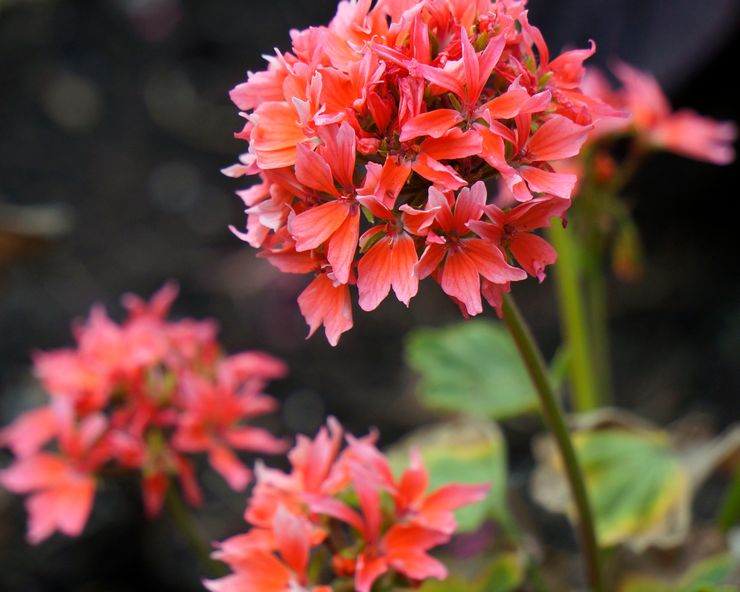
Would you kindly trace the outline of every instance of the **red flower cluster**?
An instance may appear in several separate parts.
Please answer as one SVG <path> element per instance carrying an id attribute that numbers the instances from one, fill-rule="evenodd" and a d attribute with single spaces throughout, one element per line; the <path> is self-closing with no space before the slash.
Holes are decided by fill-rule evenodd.
<path id="1" fill-rule="evenodd" d="M 178 291 L 174 285 L 166 285 L 148 303 L 130 294 L 123 299 L 129 316 L 120 326 L 112 321 L 102 307 L 94 307 L 87 322 L 73 327 L 78 347 L 36 354 L 34 362 L 35 371 L 51 398 L 49 405 L 27 412 L 0 432 L 0 445 L 10 447 L 17 457 L 14 463 L 0 474 L 0 484 L 12 492 L 30 494 L 26 504 L 29 514 L 28 540 L 36 544 L 58 530 L 72 537 L 81 534 L 92 506 L 97 479 L 106 468 L 117 467 L 141 472 L 145 508 L 151 516 L 160 512 L 171 476 L 177 475 L 187 501 L 198 505 L 202 497 L 190 456 L 196 453 L 206 453 L 212 467 L 236 490 L 245 488 L 252 474 L 234 454 L 234 449 L 270 453 L 283 452 L 285 444 L 262 429 L 246 425 L 244 420 L 273 411 L 277 402 L 261 392 L 267 381 L 285 375 L 285 364 L 263 353 L 247 352 L 225 357 L 216 340 L 217 325 L 209 321 L 184 320 L 171 322 L 164 320 Z"/>
<path id="2" fill-rule="evenodd" d="M 342 430 L 337 421 L 330 417 L 327 427 L 321 429 L 313 441 L 301 436 L 289 454 L 291 471 L 287 473 L 257 465 L 257 482 L 244 516 L 252 526 L 247 534 L 235 536 L 221 543 L 214 557 L 227 563 L 235 573 L 205 584 L 214 592 L 240 592 L 247 589 L 265 592 L 331 592 L 334 588 L 328 585 L 342 583 L 358 592 L 369 592 L 380 577 L 390 590 L 403 585 L 415 585 L 429 578 L 445 579 L 445 566 L 428 554 L 429 549 L 448 542 L 457 525 L 452 511 L 484 499 L 489 489 L 487 485 L 446 485 L 428 494 L 429 477 L 418 455 L 412 454 L 410 467 L 396 480 L 388 461 L 375 446 L 375 434 L 359 439 L 347 435 L 347 446 L 341 453 Z"/>
<path id="3" fill-rule="evenodd" d="M 597 139 L 605 135 L 633 133 L 647 147 L 670 151 L 686 157 L 721 165 L 728 164 L 734 160 L 735 152 L 731 145 L 737 139 L 737 126 L 732 122 L 715 120 L 702 116 L 690 109 L 681 109 L 674 112 L 658 81 L 651 75 L 620 62 L 615 65 L 614 72 L 623 87 L 616 91 L 612 89 L 606 78 L 596 69 L 588 67 L 583 86 L 593 95 L 629 115 L 628 119 L 605 119 L 597 125 L 591 139 Z"/>
<path id="4" fill-rule="evenodd" d="M 392 290 L 406 306 L 417 292 L 419 280 L 431 274 L 468 316 L 481 312 L 481 294 L 495 303 L 511 281 L 524 279 L 528 273 L 543 278 L 543 268 L 555 260 L 553 249 L 524 234 L 548 222 L 544 215 L 559 216 L 566 210 L 577 177 L 555 172 L 548 162 L 577 155 L 595 116 L 614 114 L 613 108 L 579 90 L 584 62 L 595 49 L 569 51 L 552 60 L 540 31 L 529 23 L 525 0 L 377 0 L 342 1 L 330 26 L 292 32 L 292 50 L 269 58 L 268 70 L 252 74 L 230 93 L 248 123 L 236 136 L 249 142 L 249 150 L 225 174 L 235 176 L 258 174 L 262 182 L 240 193 L 248 215 L 246 233 L 233 231 L 283 272 L 315 274 L 315 279 L 298 298 L 312 335 L 322 323 L 332 345 L 353 325 L 349 285 L 357 284 L 361 309 L 373 310 Z M 521 204 L 508 212 L 486 208 L 486 188 L 477 182 L 499 176 Z M 539 225 L 512 226 L 504 220 L 530 217 L 531 200 L 536 199 Z M 521 269 L 506 264 L 507 250 L 516 243 Z M 479 234 L 480 223 L 500 227 L 498 231 Z"/>

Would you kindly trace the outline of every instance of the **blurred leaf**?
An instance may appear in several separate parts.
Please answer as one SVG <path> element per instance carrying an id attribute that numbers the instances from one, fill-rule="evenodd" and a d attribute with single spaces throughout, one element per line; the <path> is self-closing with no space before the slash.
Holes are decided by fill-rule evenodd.
<path id="1" fill-rule="evenodd" d="M 389 456 L 395 471 L 399 473 L 408 466 L 409 453 L 411 449 L 418 449 L 430 474 L 430 490 L 451 483 L 471 484 L 490 483 L 491 489 L 488 498 L 480 503 L 460 509 L 455 513 L 459 523 L 458 532 L 474 531 L 488 518 L 496 518 L 503 521 L 508 519 L 506 504 L 506 455 L 505 442 L 499 429 L 495 424 L 474 419 L 461 419 L 455 421 L 417 430 L 389 450 Z"/>
<path id="2" fill-rule="evenodd" d="M 526 370 L 510 337 L 503 327 L 496 323 L 483 320 L 460 322 L 444 328 L 421 328 L 412 332 L 407 342 L 406 357 L 408 364 L 420 374 L 418 392 L 423 403 L 431 408 L 465 412 L 479 416 L 484 415 L 494 419 L 501 419 L 537 409 L 536 394 Z"/>
<path id="3" fill-rule="evenodd" d="M 734 429 L 712 442 L 696 444 L 685 450 L 676 450 L 670 433 L 625 412 L 607 409 L 576 417 L 573 439 L 584 473 L 596 520 L 598 540 L 603 547 L 624 543 L 639 552 L 650 546 L 667 548 L 679 545 L 686 539 L 689 531 L 692 498 L 695 491 L 720 462 L 740 449 L 740 429 Z M 574 513 L 567 484 L 564 479 L 560 458 L 550 438 L 540 438 L 535 445 L 535 454 L 538 460 L 532 483 L 533 497 L 550 511 L 565 513 L 573 520 Z"/>
<path id="4" fill-rule="evenodd" d="M 645 576 L 632 576 L 627 578 L 620 587 L 620 592 L 729 592 L 736 591 L 737 587 L 727 585 L 731 576 L 738 568 L 738 562 L 729 552 L 705 559 L 692 567 L 678 582 L 661 580 Z"/>
<path id="5" fill-rule="evenodd" d="M 471 579 L 457 577 L 454 573 L 445 581 L 430 581 L 421 586 L 421 592 L 511 592 L 518 589 L 523 583 L 525 578 L 525 571 L 523 562 L 519 552 L 508 552 L 496 556 L 486 566 L 482 573 Z"/>

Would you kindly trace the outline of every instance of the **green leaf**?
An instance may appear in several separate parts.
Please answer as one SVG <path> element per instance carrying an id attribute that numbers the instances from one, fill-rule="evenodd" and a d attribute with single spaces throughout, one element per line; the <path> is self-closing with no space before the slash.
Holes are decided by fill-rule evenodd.
<path id="1" fill-rule="evenodd" d="M 537 409 L 536 393 L 515 346 L 507 332 L 499 324 L 483 320 L 475 320 L 456 324 L 443 328 L 421 328 L 412 332 L 407 342 L 406 355 L 408 364 L 420 374 L 418 392 L 422 402 L 430 408 L 462 412 L 498 419 L 514 416 Z"/>
<path id="2" fill-rule="evenodd" d="M 389 450 L 389 456 L 394 470 L 399 473 L 408 466 L 409 453 L 411 449 L 418 449 L 430 475 L 430 491 L 449 483 L 472 484 L 491 483 L 491 489 L 485 501 L 457 510 L 456 515 L 459 525 L 458 532 L 475 531 L 486 519 L 495 518 L 501 521 L 509 520 L 506 505 L 506 455 L 505 442 L 498 427 L 493 423 L 461 418 L 455 421 L 417 430 Z"/>
<path id="3" fill-rule="evenodd" d="M 723 589 L 722 584 L 730 583 L 728 580 L 734 571 L 740 569 L 740 563 L 729 552 L 711 557 L 700 562 L 691 568 L 687 574 L 681 579 L 680 586 L 680 592 L 706 592 Z"/>
<path id="4" fill-rule="evenodd" d="M 732 592 L 736 587 L 727 585 L 734 571 L 740 567 L 737 560 L 729 553 L 722 553 L 708 558 L 694 565 L 678 582 L 662 580 L 647 576 L 629 576 L 620 587 L 620 592 Z"/>

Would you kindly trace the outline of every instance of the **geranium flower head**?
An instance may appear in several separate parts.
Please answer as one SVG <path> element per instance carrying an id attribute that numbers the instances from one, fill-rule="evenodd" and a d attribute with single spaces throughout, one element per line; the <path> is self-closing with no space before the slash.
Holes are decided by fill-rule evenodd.
<path id="1" fill-rule="evenodd" d="M 450 484 L 428 492 L 428 476 L 419 455 L 413 454 L 410 467 L 396 480 L 388 461 L 375 444 L 377 433 L 361 438 L 346 435 L 346 446 L 341 452 L 342 427 L 331 417 L 328 423 L 312 440 L 301 435 L 289 456 L 291 468 L 288 472 L 258 467 L 257 482 L 248 503 L 245 518 L 251 525 L 249 532 L 221 542 L 214 556 L 231 567 L 233 574 L 206 584 L 213 591 L 244 590 L 259 583 L 265 591 L 282 592 L 332 590 L 331 584 L 340 581 L 361 592 L 368 592 L 381 576 L 391 583 L 416 585 L 430 578 L 443 579 L 448 575 L 445 566 L 429 554 L 430 550 L 449 541 L 457 526 L 453 513 L 455 509 L 481 501 L 487 494 L 489 485 L 468 485 Z"/>
<path id="2" fill-rule="evenodd" d="M 266 354 L 250 351 L 226 357 L 217 341 L 214 322 L 185 319 L 169 322 L 166 317 L 177 294 L 177 286 L 168 283 L 148 301 L 129 294 L 123 300 L 129 316 L 120 324 L 111 320 L 101 306 L 94 307 L 88 319 L 73 326 L 77 347 L 35 354 L 34 367 L 51 400 L 48 405 L 25 413 L 0 432 L 0 445 L 12 449 L 17 460 L 0 474 L 0 484 L 12 492 L 28 494 L 29 540 L 36 544 L 57 530 L 71 536 L 80 535 L 89 516 L 99 477 L 111 465 L 141 474 L 144 507 L 150 517 L 159 514 L 174 476 L 179 482 L 186 500 L 197 505 L 202 499 L 192 460 L 194 454 L 206 454 L 211 465 L 233 489 L 244 489 L 253 475 L 236 454 L 237 450 L 273 454 L 284 451 L 286 444 L 263 429 L 247 424 L 253 418 L 275 410 L 277 402 L 262 392 L 268 381 L 285 375 L 285 364 Z"/>
<path id="3" fill-rule="evenodd" d="M 552 59 L 541 32 L 528 21 L 525 0 L 453 2 L 363 0 L 359 2 L 341 2 L 330 25 L 291 33 L 291 49 L 269 58 L 266 71 L 251 74 L 230 93 L 248 123 L 236 136 L 250 143 L 238 164 L 225 170 L 229 176 L 258 175 L 261 182 L 240 194 L 247 207 L 246 232 L 234 231 L 282 272 L 315 274 L 298 303 L 312 334 L 322 325 L 332 346 L 352 325 L 353 285 L 358 287 L 360 308 L 373 311 L 392 292 L 406 307 L 417 293 L 419 281 L 431 274 L 466 316 L 481 313 L 483 300 L 532 274 L 542 277 L 539 266 L 515 268 L 507 263 L 508 254 L 495 243 L 464 226 L 483 216 L 487 196 L 476 182 L 501 177 L 519 202 L 551 198 L 568 201 L 577 182 L 574 174 L 555 172 L 549 162 L 577 155 L 596 121 L 617 111 L 607 102 L 583 92 L 584 62 L 596 49 L 572 50 Z"/>

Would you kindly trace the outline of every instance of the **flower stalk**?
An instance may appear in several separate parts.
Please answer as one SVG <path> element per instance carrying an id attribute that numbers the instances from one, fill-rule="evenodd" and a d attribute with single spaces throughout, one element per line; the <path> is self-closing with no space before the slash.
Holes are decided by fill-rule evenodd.
<path id="1" fill-rule="evenodd" d="M 546 425 L 554 438 L 561 455 L 577 513 L 577 528 L 585 563 L 586 579 L 591 592 L 605 592 L 605 587 L 599 549 L 596 537 L 595 525 L 583 476 L 578 463 L 574 447 L 567 428 L 565 418 L 549 378 L 544 360 L 527 324 L 511 296 L 504 294 L 503 305 L 503 318 L 528 371 L 539 397 L 541 409 Z"/>
<path id="2" fill-rule="evenodd" d="M 579 412 L 584 412 L 599 406 L 599 389 L 595 369 L 592 339 L 586 316 L 587 308 L 583 294 L 579 261 L 580 253 L 574 237 L 559 225 L 555 223 L 549 231 L 549 237 L 558 253 L 558 260 L 554 274 L 557 293 L 557 298 L 562 328 L 569 354 L 569 367 L 574 407 Z"/>

